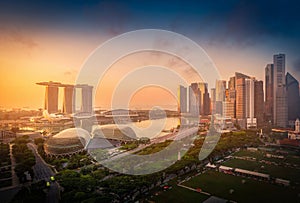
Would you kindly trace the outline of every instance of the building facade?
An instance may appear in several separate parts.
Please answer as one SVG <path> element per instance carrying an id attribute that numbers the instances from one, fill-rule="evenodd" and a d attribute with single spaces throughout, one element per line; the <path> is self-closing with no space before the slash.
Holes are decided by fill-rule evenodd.
<path id="1" fill-rule="evenodd" d="M 187 113 L 187 88 L 181 85 L 180 84 L 178 91 L 179 104 L 179 108 L 178 109 L 180 113 Z"/>
<path id="2" fill-rule="evenodd" d="M 264 98 L 263 85 L 263 81 L 256 81 L 258 80 L 254 81 L 254 116 L 257 120 L 257 127 L 259 128 L 263 126 L 264 122 Z"/>
<path id="3" fill-rule="evenodd" d="M 273 97 L 274 91 L 274 68 L 273 64 L 267 64 L 266 68 L 265 69 L 265 120 L 270 123 L 274 123 L 274 116 L 273 118 L 274 111 L 273 107 L 274 103 L 274 95 Z"/>
<path id="4" fill-rule="evenodd" d="M 274 86 L 273 93 L 274 97 L 273 108 L 274 124 L 275 126 L 284 128 L 287 127 L 288 119 L 287 98 L 285 72 L 285 55 L 283 54 L 278 54 L 273 56 L 274 72 L 273 78 L 274 82 Z"/>
<path id="5" fill-rule="evenodd" d="M 300 118 L 300 114 L 299 97 L 299 82 L 289 73 L 287 73 L 286 76 L 286 84 L 287 92 L 288 110 L 288 121 L 294 122 L 297 118 Z"/>

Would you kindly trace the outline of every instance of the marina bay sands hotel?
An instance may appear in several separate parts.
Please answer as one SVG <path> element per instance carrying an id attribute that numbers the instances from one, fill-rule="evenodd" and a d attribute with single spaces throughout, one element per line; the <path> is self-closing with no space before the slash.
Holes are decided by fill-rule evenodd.
<path id="1" fill-rule="evenodd" d="M 57 113 L 58 111 L 58 97 L 59 89 L 60 87 L 64 89 L 63 106 L 62 110 L 63 112 L 68 114 L 75 113 L 76 111 L 75 100 L 76 102 L 76 88 L 82 89 L 81 90 L 81 105 L 80 112 L 91 113 L 93 109 L 92 104 L 92 92 L 93 86 L 90 86 L 86 84 L 72 85 L 49 81 L 50 82 L 40 82 L 35 84 L 39 85 L 46 86 L 45 97 L 44 109 L 48 111 L 48 113 Z"/>

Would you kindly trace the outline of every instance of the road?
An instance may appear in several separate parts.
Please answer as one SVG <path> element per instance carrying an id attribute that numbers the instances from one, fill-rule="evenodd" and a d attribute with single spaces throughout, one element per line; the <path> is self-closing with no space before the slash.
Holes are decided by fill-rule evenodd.
<path id="1" fill-rule="evenodd" d="M 34 181 L 45 180 L 45 181 L 49 181 L 51 176 L 54 176 L 54 172 L 52 171 L 50 167 L 37 152 L 37 146 L 31 143 L 28 143 L 27 146 L 32 150 L 34 154 L 36 159 L 36 163 L 33 167 L 34 175 L 35 173 Z M 59 191 L 59 184 L 58 186 L 57 182 L 51 182 L 51 184 L 47 194 L 46 201 L 46 202 L 53 203 L 58 203 L 60 198 Z"/>

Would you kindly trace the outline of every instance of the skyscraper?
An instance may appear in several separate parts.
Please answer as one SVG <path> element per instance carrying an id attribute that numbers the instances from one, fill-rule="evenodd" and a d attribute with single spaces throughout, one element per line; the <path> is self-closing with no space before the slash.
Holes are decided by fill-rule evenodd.
<path id="1" fill-rule="evenodd" d="M 182 113 L 186 113 L 187 111 L 187 88 L 181 85 L 180 85 L 178 90 L 179 106 L 179 112 Z"/>
<path id="2" fill-rule="evenodd" d="M 274 68 L 273 64 L 267 64 L 266 68 L 265 69 L 265 108 L 265 113 L 266 121 L 270 122 L 274 124 L 274 116 L 273 118 L 274 111 L 273 107 L 274 103 L 274 95 L 273 97 L 274 91 Z"/>
<path id="3" fill-rule="evenodd" d="M 57 113 L 58 111 L 58 89 L 61 84 L 61 83 L 49 81 L 50 82 L 40 82 L 35 84 L 40 85 L 46 86 L 45 97 L 44 105 L 44 109 L 48 111 L 48 113 Z"/>
<path id="4" fill-rule="evenodd" d="M 300 113 L 299 98 L 299 82 L 289 73 L 287 73 L 286 76 L 286 84 L 287 92 L 288 110 L 288 121 L 293 121 L 293 122 L 298 118 L 300 117 Z"/>
<path id="5" fill-rule="evenodd" d="M 216 102 L 215 104 L 216 100 L 216 89 L 215 88 L 211 88 L 211 97 L 210 101 L 211 105 L 211 113 L 212 115 L 216 113 Z"/>
<path id="6" fill-rule="evenodd" d="M 199 115 L 201 108 L 200 102 L 201 100 L 201 92 L 197 83 L 192 83 L 189 87 L 189 112 L 193 115 Z"/>
<path id="7" fill-rule="evenodd" d="M 208 90 L 208 85 L 209 84 L 201 82 L 203 83 L 198 83 L 198 85 L 202 95 L 201 94 L 201 98 L 202 98 L 200 102 L 201 110 L 200 114 L 203 115 L 209 115 L 210 111 L 210 102 Z"/>
<path id="8" fill-rule="evenodd" d="M 216 83 L 216 101 L 223 101 L 221 102 L 225 101 L 225 95 L 226 85 L 226 81 L 224 80 L 217 80 Z"/>
<path id="9" fill-rule="evenodd" d="M 263 126 L 264 118 L 264 100 L 263 85 L 263 81 L 257 81 L 257 79 L 254 83 L 254 116 L 257 120 L 257 127 L 259 128 Z"/>
<path id="10" fill-rule="evenodd" d="M 81 111 L 87 113 L 92 113 L 93 109 L 92 104 L 92 91 L 93 87 L 85 84 L 81 85 L 77 85 L 78 88 L 79 86 L 82 90 Z"/>
<path id="11" fill-rule="evenodd" d="M 203 115 L 209 115 L 210 113 L 210 99 L 207 87 L 206 85 L 205 92 L 203 94 Z"/>
<path id="12" fill-rule="evenodd" d="M 235 81 L 236 99 L 236 118 L 239 119 L 245 119 L 246 117 L 246 83 L 245 79 L 250 79 L 250 77 L 244 74 L 236 72 L 235 75 Z"/>
<path id="13" fill-rule="evenodd" d="M 63 112 L 68 114 L 72 114 L 70 113 L 75 112 L 75 102 L 73 102 L 75 95 L 74 85 L 63 85 L 64 89 L 64 93 L 63 108 Z"/>
<path id="14" fill-rule="evenodd" d="M 46 86 L 45 104 L 45 108 L 48 112 L 49 113 L 57 113 L 58 111 L 58 86 L 54 85 L 50 84 L 52 85 Z"/>
<path id="15" fill-rule="evenodd" d="M 228 89 L 231 90 L 235 90 L 235 77 L 230 77 L 230 80 L 228 82 Z"/>
<path id="16" fill-rule="evenodd" d="M 215 105 L 216 109 L 214 110 L 216 110 L 216 114 L 218 114 L 222 115 L 223 111 L 223 103 L 225 100 L 226 83 L 226 81 L 222 80 L 216 80 L 216 86 L 215 84 L 216 90 L 216 98 Z"/>
<path id="17" fill-rule="evenodd" d="M 246 83 L 245 78 L 238 78 L 240 79 L 236 79 L 236 118 L 239 124 L 242 128 L 244 128 L 246 123 L 245 121 L 246 115 Z"/>
<path id="18" fill-rule="evenodd" d="M 229 114 L 231 118 L 236 118 L 236 77 L 234 76 L 235 77 L 230 77 L 229 81 L 228 82 L 228 87 L 227 92 L 228 92 L 226 96 L 226 101 L 230 103 L 231 104 L 229 105 L 234 107 L 229 109 L 231 109 L 231 112 Z"/>
<path id="19" fill-rule="evenodd" d="M 247 128 L 256 128 L 257 126 L 257 121 L 255 117 L 254 116 L 254 86 L 255 78 L 249 78 L 251 79 L 246 78 L 245 81 L 245 90 L 246 92 L 245 97 L 246 95 L 245 104 L 245 108 L 246 124 Z"/>
<path id="20" fill-rule="evenodd" d="M 279 127 L 286 127 L 288 122 L 288 118 L 287 116 L 288 112 L 287 107 L 287 97 L 285 79 L 285 55 L 283 54 L 278 54 L 273 56 L 274 72 L 273 78 L 274 82 L 274 88 L 273 92 L 274 98 L 274 106 L 273 104 L 274 111 L 273 109 L 274 115 L 274 124 Z"/>

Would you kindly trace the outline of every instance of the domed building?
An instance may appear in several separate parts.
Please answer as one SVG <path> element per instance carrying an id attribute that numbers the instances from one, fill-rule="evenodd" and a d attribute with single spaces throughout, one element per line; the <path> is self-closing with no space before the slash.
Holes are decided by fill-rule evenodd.
<path id="1" fill-rule="evenodd" d="M 54 156 L 60 156 L 71 155 L 80 152 L 84 151 L 84 150 L 86 146 L 89 142 L 91 138 L 89 132 L 81 128 L 70 128 L 60 132 L 52 137 L 48 139 L 44 145 L 45 152 L 47 155 Z"/>
<path id="2" fill-rule="evenodd" d="M 94 126 L 94 127 L 91 134 L 92 134 L 92 138 L 88 144 L 87 143 L 86 149 L 89 151 L 96 149 L 100 149 L 111 148 L 118 146 L 119 146 L 123 143 L 127 143 L 136 141 L 138 139 L 133 129 L 125 125 L 120 125 L 110 124 L 112 125 Z"/>
<path id="3" fill-rule="evenodd" d="M 66 156 L 75 154 L 81 152 L 85 150 L 90 151 L 97 149 L 102 149 L 113 148 L 119 146 L 123 143 L 128 143 L 136 141 L 138 139 L 133 129 L 125 125 L 116 125 L 112 124 L 114 125 L 93 126 L 92 132 L 91 134 L 87 131 L 81 128 L 70 128 L 62 131 L 47 140 L 44 145 L 45 153 L 49 156 Z"/>
<path id="4" fill-rule="evenodd" d="M 101 126 L 99 125 L 94 127 L 92 133 L 93 138 L 103 138 L 111 140 L 115 140 L 127 142 L 128 141 L 133 141 L 137 140 L 137 138 L 136 134 L 133 129 L 125 125 L 118 125 L 112 124 L 110 125 L 105 125 Z"/>

